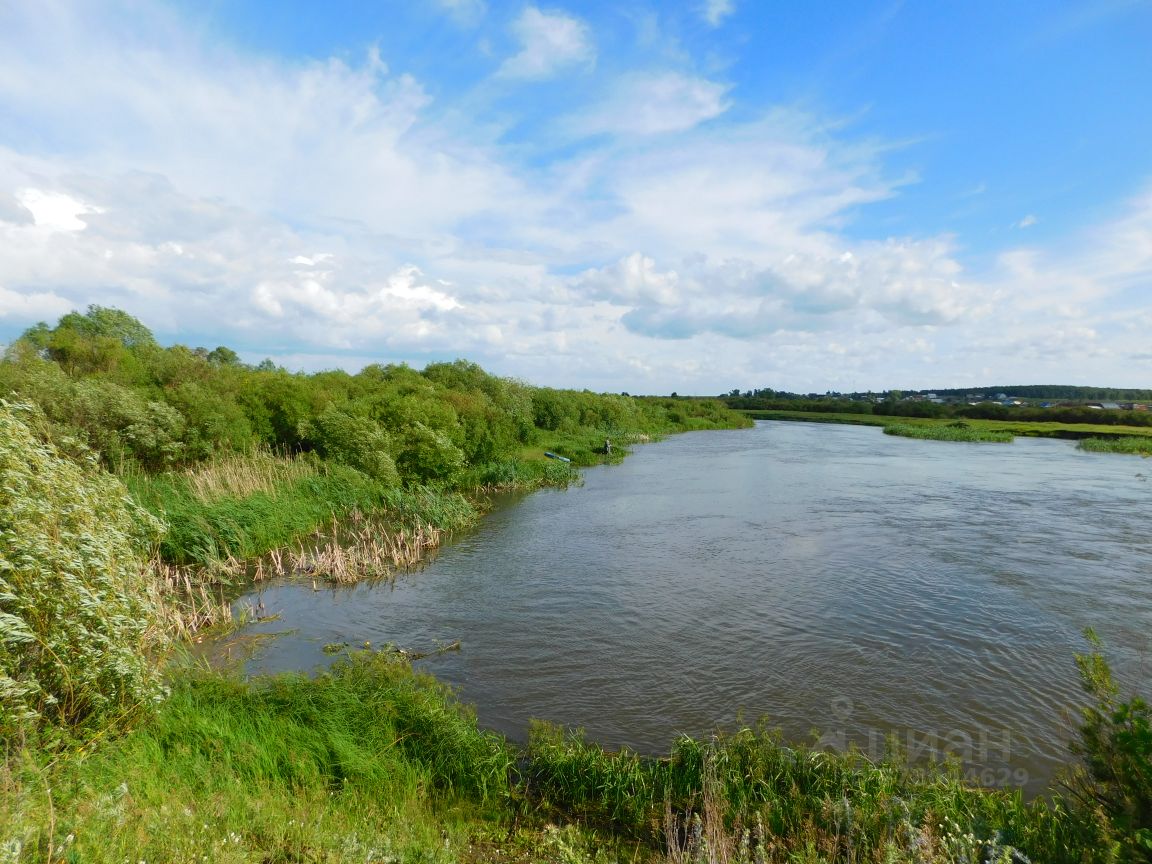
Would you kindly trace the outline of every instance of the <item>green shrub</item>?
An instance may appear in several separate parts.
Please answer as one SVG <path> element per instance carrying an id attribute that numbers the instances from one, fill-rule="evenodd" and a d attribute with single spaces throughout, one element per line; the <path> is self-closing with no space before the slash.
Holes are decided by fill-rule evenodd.
<path id="1" fill-rule="evenodd" d="M 0 736 L 26 733 L 44 725 L 78 726 L 102 722 L 156 695 L 157 682 L 145 658 L 155 613 L 143 554 L 160 533 L 160 523 L 132 504 L 122 483 L 101 470 L 92 456 L 84 465 L 64 458 L 31 430 L 44 419 L 30 409 L 0 401 Z"/>
<path id="2" fill-rule="evenodd" d="M 370 418 L 334 406 L 330 406 L 314 418 L 302 424 L 302 437 L 319 451 L 323 456 L 353 467 L 370 477 L 387 485 L 398 485 L 399 478 L 395 462 L 390 454 L 391 446 L 390 438 L 382 428 Z"/>
<path id="3" fill-rule="evenodd" d="M 1119 688 L 1101 651 L 1101 642 L 1092 630 L 1085 633 L 1092 646 L 1091 653 L 1076 657 L 1083 688 L 1093 701 L 1083 709 L 1079 740 L 1073 744 L 1073 749 L 1083 760 L 1083 770 L 1072 775 L 1068 784 L 1080 802 L 1092 808 L 1102 810 L 1112 824 L 1124 858 L 1133 861 L 1152 861 L 1152 706 L 1136 694 L 1126 701 L 1119 700 Z"/>
<path id="4" fill-rule="evenodd" d="M 441 431 L 431 428 L 420 422 L 416 422 L 404 430 L 397 464 L 404 476 L 419 483 L 450 483 L 464 467 L 465 459 L 463 452 Z"/>

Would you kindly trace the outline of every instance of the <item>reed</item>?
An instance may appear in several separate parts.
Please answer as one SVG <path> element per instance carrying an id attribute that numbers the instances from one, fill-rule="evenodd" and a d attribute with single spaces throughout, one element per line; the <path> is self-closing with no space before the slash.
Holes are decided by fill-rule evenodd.
<path id="1" fill-rule="evenodd" d="M 1131 436 L 1116 438 L 1103 438 L 1097 437 L 1081 439 L 1077 448 L 1089 452 L 1130 454 L 1147 457 L 1152 455 L 1152 437 Z"/>
<path id="2" fill-rule="evenodd" d="M 219 583 L 207 578 L 196 568 L 171 565 L 154 558 L 150 565 L 155 603 L 158 610 L 158 625 L 167 636 L 188 642 L 201 630 L 233 622 L 232 605 Z"/>
<path id="3" fill-rule="evenodd" d="M 1033 860 L 1068 862 L 1109 860 L 1103 834 L 1090 817 L 1068 811 L 1058 802 L 1024 802 L 1017 791 L 972 788 L 946 765 L 915 772 L 896 755 L 877 764 L 856 753 L 835 753 L 783 746 L 775 734 L 758 728 L 705 740 L 681 738 L 666 758 L 645 757 L 628 751 L 610 753 L 586 742 L 580 734 L 538 724 L 529 735 L 524 783 L 544 813 L 567 813 L 600 828 L 655 845 L 661 842 L 673 862 L 758 861 L 987 861 L 1021 850 Z"/>
<path id="4" fill-rule="evenodd" d="M 306 575 L 338 584 L 350 584 L 367 579 L 393 578 L 398 570 L 409 570 L 426 562 L 430 552 L 440 546 L 444 532 L 419 520 L 410 527 L 386 531 L 371 523 L 359 527 L 343 528 L 333 519 L 331 534 L 307 549 L 302 543 L 294 550 L 287 550 L 287 568 L 284 556 L 277 556 L 278 575 Z"/>
<path id="5" fill-rule="evenodd" d="M 224 455 L 183 472 L 188 488 L 200 502 L 210 503 L 227 498 L 241 498 L 260 493 L 276 498 L 283 491 L 306 479 L 327 474 L 325 463 L 287 456 L 279 457 L 264 448 L 249 453 Z"/>

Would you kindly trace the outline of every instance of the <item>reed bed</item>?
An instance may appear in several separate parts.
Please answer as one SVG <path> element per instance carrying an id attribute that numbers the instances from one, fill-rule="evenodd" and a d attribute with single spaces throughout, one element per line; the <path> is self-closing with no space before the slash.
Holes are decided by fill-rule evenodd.
<path id="1" fill-rule="evenodd" d="M 257 450 L 251 453 L 224 455 L 182 473 L 188 487 L 201 503 L 210 503 L 227 498 L 241 498 L 259 493 L 274 497 L 304 480 L 326 473 L 324 464 L 286 456 L 277 456 L 267 450 Z"/>
<path id="2" fill-rule="evenodd" d="M 314 532 L 311 543 L 300 542 L 294 547 L 279 547 L 256 559 L 244 560 L 229 556 L 201 565 L 175 565 L 155 557 L 149 565 L 162 628 L 170 638 L 189 640 L 205 628 L 235 624 L 232 602 L 236 587 L 275 578 L 305 577 L 337 584 L 353 584 L 362 580 L 394 578 L 398 571 L 410 571 L 426 562 L 431 552 L 440 546 L 445 534 L 444 530 L 417 519 L 410 526 L 387 530 L 355 510 L 345 526 L 334 517 L 328 532 Z"/>
<path id="3" fill-rule="evenodd" d="M 200 568 L 168 564 L 156 558 L 148 565 L 152 576 L 153 594 L 158 612 L 158 625 L 168 637 L 188 642 L 203 629 L 234 623 L 232 604 L 225 594 L 223 585 L 215 576 L 207 577 Z"/>
<path id="4" fill-rule="evenodd" d="M 334 520 L 331 535 L 316 546 L 306 549 L 303 544 L 287 554 L 288 572 L 283 569 L 285 559 L 281 556 L 277 562 L 282 575 L 308 575 L 337 584 L 351 584 L 367 579 L 393 578 L 398 570 L 409 570 L 424 562 L 429 552 L 440 545 L 444 532 L 417 519 L 413 526 L 386 532 L 371 524 L 342 530 Z"/>
<path id="5" fill-rule="evenodd" d="M 1134 436 L 1127 436 L 1118 438 L 1103 438 L 1097 437 L 1081 439 L 1078 445 L 1078 449 L 1090 452 L 1131 454 L 1147 457 L 1152 456 L 1152 437 Z"/>
<path id="6" fill-rule="evenodd" d="M 898 424 L 885 425 L 883 430 L 885 434 L 916 439 L 976 443 L 1011 443 L 1014 439 L 1012 432 L 972 427 L 962 423 L 942 425 L 938 424 Z"/>

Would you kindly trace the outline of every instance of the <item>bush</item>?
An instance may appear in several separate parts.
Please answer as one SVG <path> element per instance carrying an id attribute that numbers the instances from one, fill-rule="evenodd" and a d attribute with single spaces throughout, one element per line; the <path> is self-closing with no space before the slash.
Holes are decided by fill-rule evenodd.
<path id="1" fill-rule="evenodd" d="M 64 458 L 31 430 L 45 420 L 30 409 L 0 401 L 0 737 L 27 733 L 45 725 L 77 726 L 104 721 L 156 695 L 157 682 L 145 656 L 155 616 L 145 564 L 145 551 L 160 534 L 160 523 L 132 504 L 122 483 L 101 470 L 93 456 L 84 465 Z"/>
<path id="2" fill-rule="evenodd" d="M 386 432 L 370 418 L 330 405 L 315 418 L 302 424 L 301 430 L 303 438 L 320 452 L 322 456 L 353 467 L 370 477 L 388 486 L 398 485 L 399 479 L 396 465 L 390 453 L 391 446 L 390 439 Z"/>
<path id="3" fill-rule="evenodd" d="M 1079 741 L 1073 744 L 1073 751 L 1083 758 L 1083 771 L 1072 776 L 1068 784 L 1080 802 L 1095 810 L 1102 810 L 1112 825 L 1125 860 L 1152 861 L 1152 707 L 1138 695 L 1126 701 L 1119 701 L 1119 688 L 1101 651 L 1101 642 L 1092 630 L 1085 633 L 1093 650 L 1076 658 L 1083 688 L 1094 702 L 1083 709 Z"/>

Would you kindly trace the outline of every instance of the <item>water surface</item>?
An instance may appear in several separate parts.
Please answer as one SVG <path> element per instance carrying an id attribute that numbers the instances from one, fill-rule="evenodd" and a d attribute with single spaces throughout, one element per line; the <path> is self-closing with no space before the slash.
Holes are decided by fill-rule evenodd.
<path id="1" fill-rule="evenodd" d="M 701 734 L 766 717 L 789 738 L 837 747 L 852 742 L 879 755 L 886 735 L 894 734 L 921 756 L 952 752 L 976 780 L 1040 790 L 1066 757 L 1071 707 L 1080 700 L 1073 659 L 1089 624 L 1105 639 L 1124 680 L 1148 690 L 1147 634 L 1152 632 L 1152 481 L 1152 464 L 1138 458 L 1078 452 L 1069 441 L 1023 438 L 1008 446 L 902 440 L 869 427 L 762 422 L 750 430 L 692 433 L 640 448 L 621 465 L 588 469 L 582 487 L 538 492 L 498 506 L 476 531 L 445 547 L 429 567 L 388 584 L 312 591 L 309 584 L 266 585 L 259 593 L 266 611 L 284 615 L 264 630 L 295 630 L 265 646 L 250 664 L 253 671 L 308 669 L 325 662 L 324 643 L 392 642 L 418 651 L 460 639 L 464 650 L 422 662 L 477 707 L 481 723 L 522 740 L 530 717 L 579 726 L 602 744 L 664 753 L 678 733 Z"/>

